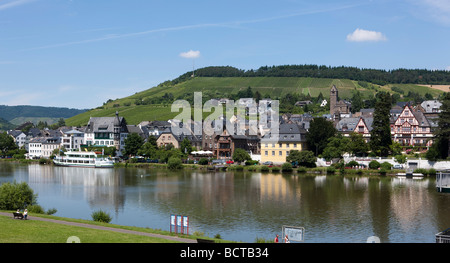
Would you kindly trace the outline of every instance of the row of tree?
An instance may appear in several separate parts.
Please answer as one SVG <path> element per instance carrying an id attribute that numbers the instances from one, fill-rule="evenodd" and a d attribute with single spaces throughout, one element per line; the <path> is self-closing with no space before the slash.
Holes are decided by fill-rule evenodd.
<path id="1" fill-rule="evenodd" d="M 335 67 L 322 65 L 282 65 L 278 66 L 263 66 L 256 70 L 243 70 L 228 66 L 214 66 L 197 69 L 194 76 L 205 77 L 304 77 L 321 78 L 344 79 L 348 79 L 368 82 L 380 85 L 392 84 L 395 83 L 400 84 L 404 83 L 415 84 L 450 84 L 450 71 L 444 70 L 410 69 L 398 69 L 390 70 L 370 69 L 342 66 Z M 192 72 L 188 72 L 173 80 L 162 84 L 174 85 L 187 80 L 192 77 Z"/>

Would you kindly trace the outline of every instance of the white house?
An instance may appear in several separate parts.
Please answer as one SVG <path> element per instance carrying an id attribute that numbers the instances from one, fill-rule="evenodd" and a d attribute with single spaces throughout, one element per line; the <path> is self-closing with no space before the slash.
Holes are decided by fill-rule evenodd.
<path id="1" fill-rule="evenodd" d="M 61 146 L 65 148 L 67 150 L 75 150 L 80 149 L 80 145 L 84 144 L 84 132 L 79 131 L 74 129 L 66 131 L 62 131 L 63 136 L 62 139 Z"/>
<path id="2" fill-rule="evenodd" d="M 43 137 L 37 137 L 35 138 L 30 139 L 28 146 L 29 147 L 28 154 L 29 152 L 29 157 L 30 159 L 34 159 L 41 158 L 43 154 L 42 151 L 42 143 L 47 139 Z"/>
<path id="3" fill-rule="evenodd" d="M 26 134 L 19 130 L 11 130 L 6 133 L 11 136 L 14 140 L 16 144 L 19 148 L 25 147 L 26 145 L 27 138 Z"/>
<path id="4" fill-rule="evenodd" d="M 124 149 L 125 144 L 124 142 L 128 135 L 128 131 L 126 122 L 124 118 L 119 116 L 117 111 L 115 117 L 91 117 L 86 128 L 84 132 L 84 143 L 90 146 L 94 145 L 112 147 L 116 147 L 118 157 L 121 156 Z"/>

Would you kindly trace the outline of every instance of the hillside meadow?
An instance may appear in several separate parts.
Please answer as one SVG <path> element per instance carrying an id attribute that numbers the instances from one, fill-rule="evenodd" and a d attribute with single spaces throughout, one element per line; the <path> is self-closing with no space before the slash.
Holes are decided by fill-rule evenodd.
<path id="1" fill-rule="evenodd" d="M 124 98 L 120 98 L 106 102 L 101 106 L 73 117 L 66 120 L 66 125 L 77 126 L 81 126 L 86 125 L 90 117 L 110 117 L 115 116 L 116 111 L 127 120 L 127 123 L 135 125 L 142 121 L 163 120 L 167 120 L 178 115 L 178 112 L 171 112 L 171 103 L 137 105 L 137 101 L 151 100 L 153 98 L 160 98 L 170 93 L 174 100 L 178 98 L 184 98 L 187 96 L 193 96 L 194 92 L 202 92 L 204 98 L 226 98 L 250 87 L 254 93 L 257 91 L 264 97 L 269 97 L 273 99 L 277 99 L 287 94 L 304 94 L 313 97 L 317 97 L 320 93 L 328 100 L 330 88 L 334 85 L 338 88 L 340 99 L 350 99 L 354 92 L 359 91 L 363 98 L 367 98 L 379 91 L 386 91 L 392 93 L 406 94 L 409 92 L 415 92 L 423 96 L 428 93 L 437 98 L 444 91 L 426 86 L 413 84 L 390 84 L 383 86 L 376 85 L 371 83 L 365 83 L 361 86 L 362 83 L 354 80 L 344 79 L 337 79 L 302 77 L 195 77 L 174 85 L 161 84 L 155 87 L 134 94 Z"/>

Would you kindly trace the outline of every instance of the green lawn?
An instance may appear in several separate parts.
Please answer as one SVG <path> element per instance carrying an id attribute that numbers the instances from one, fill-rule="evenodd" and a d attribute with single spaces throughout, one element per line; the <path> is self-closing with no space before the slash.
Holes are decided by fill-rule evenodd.
<path id="1" fill-rule="evenodd" d="M 11 217 L 0 215 L 0 243 L 66 243 L 68 238 L 72 236 L 76 236 L 79 237 L 82 243 L 174 243 L 174 241 L 161 238 L 152 237 L 101 230 L 87 228 L 60 224 L 56 223 L 34 220 L 18 220 Z M 133 230 L 147 232 L 149 232 L 149 229 L 133 228 Z M 104 225 L 110 227 L 113 225 L 107 224 Z M 85 220 L 83 223 L 87 223 Z"/>

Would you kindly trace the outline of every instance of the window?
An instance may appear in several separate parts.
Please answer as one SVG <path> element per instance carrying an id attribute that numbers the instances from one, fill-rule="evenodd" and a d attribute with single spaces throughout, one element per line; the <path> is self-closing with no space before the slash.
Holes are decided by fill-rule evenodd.
<path id="1" fill-rule="evenodd" d="M 282 156 L 282 151 L 279 151 L 279 156 Z"/>
<path id="2" fill-rule="evenodd" d="M 294 148 L 297 148 L 297 144 L 295 142 L 293 145 Z"/>
<path id="3" fill-rule="evenodd" d="M 286 146 L 286 148 L 289 148 L 289 143 L 287 143 Z"/>
<path id="4" fill-rule="evenodd" d="M 272 151 L 272 156 L 275 156 L 275 151 Z"/>
<path id="5" fill-rule="evenodd" d="M 268 156 L 268 151 L 265 151 L 265 156 Z"/>
<path id="6" fill-rule="evenodd" d="M 279 147 L 282 148 L 282 144 L 280 143 L 279 142 Z"/>

